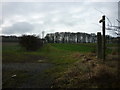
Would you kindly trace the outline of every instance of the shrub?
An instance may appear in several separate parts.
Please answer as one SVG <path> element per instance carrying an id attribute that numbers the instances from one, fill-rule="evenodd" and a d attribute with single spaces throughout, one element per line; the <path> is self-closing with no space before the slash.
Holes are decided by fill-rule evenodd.
<path id="1" fill-rule="evenodd" d="M 23 47 L 28 51 L 35 51 L 41 47 L 42 47 L 43 43 L 41 39 L 38 37 L 34 35 L 24 35 L 20 38 L 20 42 L 19 42 L 22 47 Z"/>

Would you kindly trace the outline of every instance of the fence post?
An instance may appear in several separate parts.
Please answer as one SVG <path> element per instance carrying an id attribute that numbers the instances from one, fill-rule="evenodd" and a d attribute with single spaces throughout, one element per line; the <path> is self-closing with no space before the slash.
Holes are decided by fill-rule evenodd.
<path id="1" fill-rule="evenodd" d="M 102 59 L 102 41 L 101 32 L 97 32 L 97 57 L 98 59 Z"/>
<path id="2" fill-rule="evenodd" d="M 105 42 L 106 42 L 105 35 L 105 16 L 101 17 L 103 18 L 103 30 L 102 28 L 103 32 L 103 47 L 102 45 L 103 49 L 103 54 L 102 52 L 103 56 L 103 60 L 105 60 L 105 51 L 106 47 Z"/>
<path id="3" fill-rule="evenodd" d="M 103 15 L 101 20 L 98 22 L 101 23 L 102 21 L 102 30 L 103 34 L 102 39 L 102 59 L 105 60 L 105 51 L 106 47 L 105 40 L 106 42 L 105 35 L 105 15 Z"/>

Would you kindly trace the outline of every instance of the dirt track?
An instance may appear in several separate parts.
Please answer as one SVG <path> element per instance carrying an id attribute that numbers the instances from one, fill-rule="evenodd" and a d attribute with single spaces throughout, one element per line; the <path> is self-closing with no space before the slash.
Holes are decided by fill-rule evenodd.
<path id="1" fill-rule="evenodd" d="M 52 65 L 53 64 L 45 63 L 9 63 L 7 64 L 8 63 L 2 65 L 2 70 L 5 71 L 13 71 L 11 70 L 15 71 L 13 70 L 22 71 L 26 71 L 29 75 L 29 76 L 24 83 L 20 84 L 21 85 L 17 88 L 39 88 L 44 87 L 45 88 L 50 87 L 51 82 L 51 78 L 45 78 L 44 70 L 45 72 L 45 70 L 50 68 Z"/>

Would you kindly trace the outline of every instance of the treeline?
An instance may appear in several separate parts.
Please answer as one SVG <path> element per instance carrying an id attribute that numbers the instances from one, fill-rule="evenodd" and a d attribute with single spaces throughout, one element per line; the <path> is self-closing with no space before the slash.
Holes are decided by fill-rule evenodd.
<path id="1" fill-rule="evenodd" d="M 19 42 L 20 38 L 21 37 L 15 36 L 0 36 L 2 38 L 2 42 Z"/>
<path id="2" fill-rule="evenodd" d="M 91 34 L 80 33 L 82 34 L 78 33 L 77 34 L 73 33 L 69 33 L 63 32 L 65 33 L 57 33 L 59 32 L 55 33 L 47 34 L 44 39 L 40 39 L 45 43 L 45 42 L 50 43 L 63 43 L 67 42 L 65 43 L 70 42 L 75 42 L 79 43 L 90 42 L 95 43 L 96 41 L 96 35 L 94 34 L 89 35 Z M 0 36 L 1 39 L 2 37 L 2 42 L 19 42 L 21 38 L 21 36 L 14 36 L 16 35 L 7 36 L 1 35 L 3 36 Z M 119 40 L 120 42 L 120 37 L 112 37 L 108 35 L 106 35 L 106 42 L 109 43 L 120 43 Z"/>
<path id="3" fill-rule="evenodd" d="M 91 33 L 91 34 L 79 32 L 75 33 L 69 32 L 56 32 L 54 33 L 48 33 L 45 38 L 48 43 L 96 43 L 97 41 L 97 35 L 95 33 Z M 117 43 L 118 39 L 118 38 L 110 36 L 111 35 L 106 35 L 106 42 L 109 43 Z"/>

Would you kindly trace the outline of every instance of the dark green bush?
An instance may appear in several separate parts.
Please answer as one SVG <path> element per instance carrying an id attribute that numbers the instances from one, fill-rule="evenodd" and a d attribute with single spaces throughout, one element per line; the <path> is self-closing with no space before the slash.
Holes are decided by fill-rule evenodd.
<path id="1" fill-rule="evenodd" d="M 28 51 L 35 51 L 41 47 L 42 47 L 43 43 L 41 39 L 38 37 L 34 35 L 23 35 L 20 39 L 19 44 L 20 42 L 20 45 L 26 49 Z"/>

